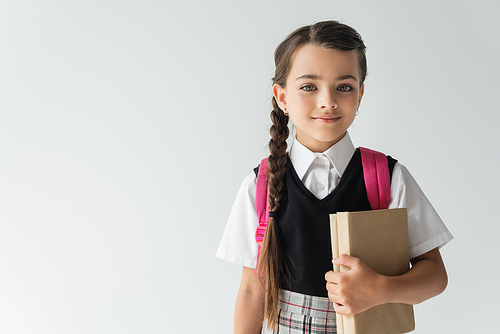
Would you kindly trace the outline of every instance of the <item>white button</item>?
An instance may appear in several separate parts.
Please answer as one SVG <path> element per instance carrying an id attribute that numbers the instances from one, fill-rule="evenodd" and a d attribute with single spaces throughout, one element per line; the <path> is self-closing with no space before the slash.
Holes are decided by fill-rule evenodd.
<path id="1" fill-rule="evenodd" d="M 317 185 L 317 187 L 319 190 L 323 190 L 324 189 L 324 185 L 320 183 L 320 184 Z"/>

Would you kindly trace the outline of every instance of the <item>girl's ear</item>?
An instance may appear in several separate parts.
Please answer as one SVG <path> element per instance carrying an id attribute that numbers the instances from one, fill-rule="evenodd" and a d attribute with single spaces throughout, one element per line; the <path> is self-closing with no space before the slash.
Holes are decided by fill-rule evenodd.
<path id="1" fill-rule="evenodd" d="M 286 100 L 286 94 L 284 88 L 283 88 L 279 85 L 275 83 L 273 86 L 273 94 L 279 106 L 284 111 L 287 105 Z"/>
<path id="2" fill-rule="evenodd" d="M 362 98 L 364 94 L 364 87 L 366 86 L 362 85 L 359 92 L 360 92 L 359 95 L 358 104 L 358 108 L 359 108 Z"/>

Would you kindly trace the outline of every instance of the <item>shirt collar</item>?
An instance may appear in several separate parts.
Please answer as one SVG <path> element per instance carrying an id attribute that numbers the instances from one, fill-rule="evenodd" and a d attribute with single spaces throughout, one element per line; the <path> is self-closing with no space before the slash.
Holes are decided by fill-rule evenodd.
<path id="1" fill-rule="evenodd" d="M 347 131 L 346 135 L 338 142 L 322 153 L 315 153 L 311 151 L 299 142 L 295 136 L 290 151 L 290 159 L 298 176 L 302 180 L 312 163 L 318 155 L 322 155 L 328 157 L 339 176 L 341 178 L 356 149 L 355 148 Z"/>

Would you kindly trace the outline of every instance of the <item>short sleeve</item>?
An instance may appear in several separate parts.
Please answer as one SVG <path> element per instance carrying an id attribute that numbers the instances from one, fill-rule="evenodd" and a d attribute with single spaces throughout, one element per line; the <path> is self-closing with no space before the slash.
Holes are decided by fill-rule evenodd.
<path id="1" fill-rule="evenodd" d="M 258 224 L 258 220 L 255 207 L 256 177 L 253 172 L 243 180 L 231 210 L 216 256 L 221 259 L 246 267 L 255 268 L 258 250 L 258 246 L 255 240 L 255 234 Z"/>
<path id="2" fill-rule="evenodd" d="M 396 163 L 393 172 L 391 184 L 391 200 L 389 204 L 389 208 L 407 208 L 408 214 L 409 241 L 410 247 L 410 258 L 414 258 L 423 254 L 437 247 L 440 248 L 453 239 L 453 237 L 423 192 L 407 169 L 403 165 Z"/>

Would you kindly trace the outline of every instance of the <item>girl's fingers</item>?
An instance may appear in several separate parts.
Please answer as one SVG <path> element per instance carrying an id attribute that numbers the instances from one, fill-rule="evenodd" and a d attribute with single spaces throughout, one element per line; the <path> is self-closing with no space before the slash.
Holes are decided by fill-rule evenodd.
<path id="1" fill-rule="evenodd" d="M 328 292 L 336 295 L 338 294 L 338 286 L 335 284 L 333 284 L 329 282 L 326 283 L 326 288 Z"/>
<path id="2" fill-rule="evenodd" d="M 330 271 L 325 274 L 325 280 L 333 284 L 337 284 L 338 282 L 338 277 L 342 274 L 337 272 L 331 271 Z"/>
<path id="3" fill-rule="evenodd" d="M 347 267 L 351 269 L 359 264 L 359 259 L 355 257 L 346 254 L 342 254 L 342 255 L 332 261 L 334 265 L 339 266 L 343 266 Z"/>
<path id="4" fill-rule="evenodd" d="M 342 298 L 334 294 L 329 293 L 328 296 L 334 307 L 336 312 L 340 314 L 345 314 L 347 308 L 346 307 L 346 301 Z"/>
<path id="5" fill-rule="evenodd" d="M 351 309 L 348 307 L 347 307 L 344 305 L 336 303 L 333 303 L 333 306 L 336 313 L 340 315 L 348 315 L 353 314 Z"/>

